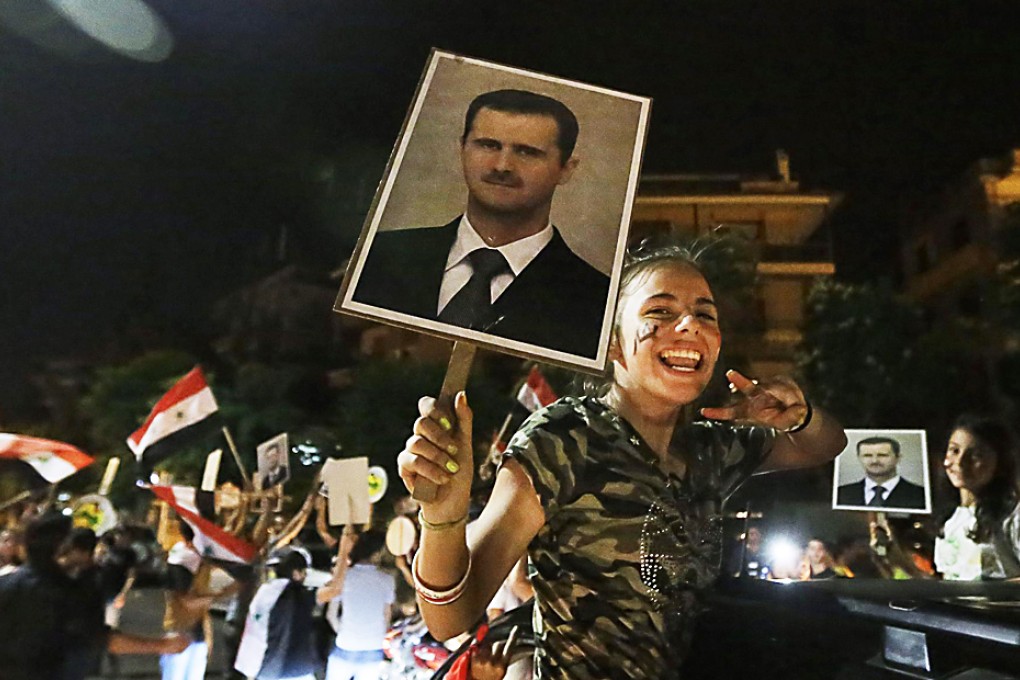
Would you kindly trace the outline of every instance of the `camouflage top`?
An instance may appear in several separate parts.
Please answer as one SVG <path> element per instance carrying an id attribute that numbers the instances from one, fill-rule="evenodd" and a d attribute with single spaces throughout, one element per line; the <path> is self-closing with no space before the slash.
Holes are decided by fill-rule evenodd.
<path id="1" fill-rule="evenodd" d="M 532 415 L 512 439 L 504 456 L 516 459 L 528 473 L 545 509 L 546 522 L 529 546 L 531 576 L 536 595 L 535 630 L 538 643 L 535 673 L 539 679 L 666 678 L 675 675 L 690 637 L 692 618 L 699 608 L 699 593 L 714 582 L 720 568 L 722 531 L 721 502 L 757 469 L 774 442 L 774 430 L 757 427 L 736 427 L 722 423 L 698 422 L 678 430 L 670 448 L 688 464 L 683 478 L 663 470 L 655 453 L 628 423 L 596 399 L 565 398 Z"/>

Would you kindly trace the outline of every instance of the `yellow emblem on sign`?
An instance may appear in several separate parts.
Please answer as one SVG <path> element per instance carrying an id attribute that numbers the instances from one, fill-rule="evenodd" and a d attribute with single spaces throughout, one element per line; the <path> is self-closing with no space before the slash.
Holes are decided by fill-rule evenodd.
<path id="1" fill-rule="evenodd" d="M 377 466 L 371 466 L 368 471 L 368 493 L 370 503 L 375 503 L 380 500 L 385 494 L 388 487 L 388 476 L 384 468 Z"/>

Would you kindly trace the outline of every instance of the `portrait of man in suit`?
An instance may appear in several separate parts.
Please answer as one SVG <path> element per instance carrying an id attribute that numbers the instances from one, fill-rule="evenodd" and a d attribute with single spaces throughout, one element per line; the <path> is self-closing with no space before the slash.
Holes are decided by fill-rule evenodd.
<path id="1" fill-rule="evenodd" d="M 334 310 L 382 323 L 589 372 L 602 372 L 608 363 L 608 339 L 638 181 L 651 100 L 645 97 L 435 50 L 430 57 L 346 271 Z"/>
<path id="2" fill-rule="evenodd" d="M 573 112 L 558 100 L 528 90 L 505 89 L 479 94 L 467 109 L 460 141 L 462 174 L 468 191 L 465 211 L 443 227 L 389 231 L 376 235 L 354 295 L 356 301 L 589 358 L 596 354 L 609 288 L 609 278 L 570 250 L 550 215 L 556 189 L 570 181 L 580 161 L 574 154 L 579 124 Z"/>
<path id="3" fill-rule="evenodd" d="M 275 437 L 260 445 L 257 450 L 258 473 L 261 479 L 261 488 L 266 489 L 284 483 L 289 480 L 290 473 L 289 462 L 287 455 L 287 445 L 286 434 Z"/>
<path id="4" fill-rule="evenodd" d="M 905 479 L 900 473 L 901 457 L 901 443 L 896 437 L 881 435 L 862 438 L 855 444 L 856 459 L 865 476 L 859 481 L 838 485 L 835 502 L 836 506 L 849 506 L 891 510 L 925 510 L 927 506 L 925 487 Z"/>

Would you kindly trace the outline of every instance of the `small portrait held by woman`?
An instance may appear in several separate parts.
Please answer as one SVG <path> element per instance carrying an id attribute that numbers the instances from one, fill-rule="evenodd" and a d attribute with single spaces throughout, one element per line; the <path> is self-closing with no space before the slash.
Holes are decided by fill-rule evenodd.
<path id="1" fill-rule="evenodd" d="M 956 421 L 949 439 L 943 464 L 951 502 L 944 508 L 938 521 L 934 558 L 937 572 L 946 580 L 1020 579 L 1020 486 L 1017 475 L 1017 451 L 1015 437 L 1005 424 L 992 418 L 976 415 L 962 415 Z"/>
<path id="2" fill-rule="evenodd" d="M 694 421 L 694 405 L 714 374 L 722 342 L 718 308 L 710 286 L 690 251 L 672 246 L 638 248 L 625 263 L 610 350 L 611 370 L 607 384 L 583 396 L 563 398 L 533 414 L 509 442 L 489 501 L 467 539 L 465 531 L 473 472 L 472 413 L 466 393 L 457 394 L 450 412 L 428 397 L 419 400 L 419 417 L 398 460 L 401 477 L 410 490 L 422 477 L 439 485 L 436 497 L 420 507 L 422 539 L 412 569 L 421 611 L 433 635 L 446 639 L 473 627 L 518 559 L 527 553 L 536 606 L 534 675 L 538 678 L 669 678 L 678 673 L 702 594 L 719 575 L 722 540 L 721 503 L 751 474 L 827 463 L 845 447 L 843 428 L 820 408 L 812 407 L 794 380 L 782 376 L 755 381 L 733 370 L 726 373 L 735 397 L 732 404 L 700 409 L 702 419 Z"/>

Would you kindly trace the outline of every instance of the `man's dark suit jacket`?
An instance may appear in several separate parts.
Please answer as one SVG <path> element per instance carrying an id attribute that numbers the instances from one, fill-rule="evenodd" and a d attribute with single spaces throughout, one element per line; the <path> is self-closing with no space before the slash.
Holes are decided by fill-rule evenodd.
<path id="1" fill-rule="evenodd" d="M 267 489 L 278 484 L 283 483 L 289 471 L 287 467 L 283 466 L 277 466 L 269 470 L 263 478 L 263 489 Z"/>
<path id="2" fill-rule="evenodd" d="M 572 252 L 555 228 L 553 238 L 502 293 L 493 306 L 496 322 L 483 331 L 497 336 L 589 358 L 595 359 L 608 296 L 609 279 Z M 376 235 L 353 296 L 353 301 L 436 321 L 439 292 L 449 252 L 456 238 L 459 217 L 444 227 L 381 232 Z"/>
<path id="3" fill-rule="evenodd" d="M 925 509 L 925 495 L 923 487 L 907 481 L 901 477 L 899 482 L 893 490 L 884 500 L 882 507 L 917 509 Z M 863 479 L 855 483 L 840 485 L 837 490 L 837 505 L 865 506 L 865 483 Z"/>

